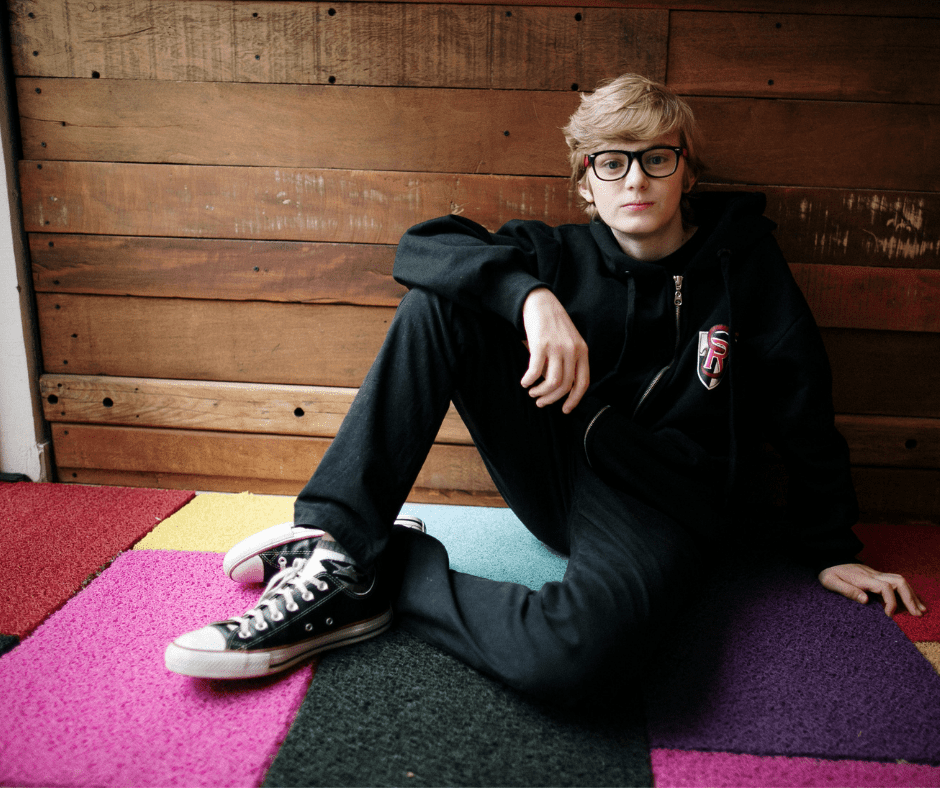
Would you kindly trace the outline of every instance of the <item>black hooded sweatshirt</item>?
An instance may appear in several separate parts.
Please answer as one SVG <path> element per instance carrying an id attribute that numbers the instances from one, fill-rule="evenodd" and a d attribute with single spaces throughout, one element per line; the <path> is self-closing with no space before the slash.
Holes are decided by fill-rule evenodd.
<path id="1" fill-rule="evenodd" d="M 681 512 L 676 515 L 711 532 L 735 512 L 743 469 L 751 466 L 759 445 L 768 441 L 784 460 L 789 480 L 786 545 L 816 570 L 851 561 L 862 545 L 851 530 L 858 514 L 845 441 L 834 426 L 829 363 L 815 321 L 774 239 L 775 224 L 763 215 L 766 200 L 761 193 L 705 193 L 689 198 L 696 234 L 678 252 L 653 263 L 628 257 L 603 222 L 553 227 L 537 221 L 511 221 L 494 234 L 466 218 L 451 215 L 423 223 L 406 232 L 398 248 L 394 271 L 395 280 L 409 287 L 419 286 L 475 310 L 496 312 L 524 333 L 521 308 L 530 291 L 547 286 L 561 302 L 589 347 L 591 388 L 575 411 L 589 464 L 616 485 L 624 453 L 639 439 L 663 460 L 666 471 L 658 496 L 664 504 L 678 484 L 704 502 L 700 513 Z"/>

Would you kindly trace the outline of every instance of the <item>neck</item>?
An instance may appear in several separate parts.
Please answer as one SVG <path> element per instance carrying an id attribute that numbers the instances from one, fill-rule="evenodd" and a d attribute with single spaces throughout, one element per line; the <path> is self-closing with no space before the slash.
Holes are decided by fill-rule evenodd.
<path id="1" fill-rule="evenodd" d="M 625 234 L 612 228 L 612 232 L 622 250 L 633 259 L 648 262 L 652 262 L 665 258 L 683 246 L 695 234 L 697 227 L 684 227 L 680 221 L 677 226 L 655 236 L 645 237 Z"/>

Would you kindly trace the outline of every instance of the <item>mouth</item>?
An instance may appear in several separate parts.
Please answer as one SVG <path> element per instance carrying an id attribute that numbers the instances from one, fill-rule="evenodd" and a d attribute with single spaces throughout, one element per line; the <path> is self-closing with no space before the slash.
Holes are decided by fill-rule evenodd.
<path id="1" fill-rule="evenodd" d="M 636 202 L 623 205 L 623 208 L 630 211 L 641 211 L 646 209 L 652 206 L 654 204 L 651 202 Z"/>

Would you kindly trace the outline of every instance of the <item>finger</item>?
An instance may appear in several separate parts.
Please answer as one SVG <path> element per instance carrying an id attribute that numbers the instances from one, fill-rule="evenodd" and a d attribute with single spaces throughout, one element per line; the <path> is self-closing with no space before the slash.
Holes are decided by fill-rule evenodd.
<path id="1" fill-rule="evenodd" d="M 856 601 L 862 604 L 867 604 L 868 600 L 868 595 L 860 588 L 843 580 L 834 574 L 829 574 L 823 580 L 823 585 L 830 590 L 840 594 L 851 600 Z"/>
<path id="2" fill-rule="evenodd" d="M 523 377 L 520 382 L 523 387 L 528 389 L 540 379 L 546 362 L 546 357 L 543 351 L 538 350 L 531 353 L 528 367 Z"/>
<path id="3" fill-rule="evenodd" d="M 915 616 L 920 616 L 926 611 L 926 607 L 915 591 L 910 586 L 905 579 L 898 587 L 897 590 L 903 604 L 909 613 Z"/>
<path id="4" fill-rule="evenodd" d="M 581 400 L 588 388 L 590 383 L 590 375 L 587 357 L 586 356 L 578 362 L 577 367 L 574 384 L 562 408 L 563 412 L 567 414 L 572 412 Z"/>
<path id="5" fill-rule="evenodd" d="M 556 356 L 550 359 L 543 382 L 529 391 L 537 399 L 537 407 L 543 407 L 558 401 L 570 391 L 574 375 L 570 363 L 566 363 L 565 358 Z"/>

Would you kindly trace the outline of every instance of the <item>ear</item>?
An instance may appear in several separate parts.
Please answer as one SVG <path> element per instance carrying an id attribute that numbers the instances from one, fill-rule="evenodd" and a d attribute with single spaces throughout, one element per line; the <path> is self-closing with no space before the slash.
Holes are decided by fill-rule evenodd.
<path id="1" fill-rule="evenodd" d="M 593 192 L 588 175 L 585 172 L 585 175 L 578 184 L 578 190 L 583 199 L 589 204 L 594 204 L 594 199 Z"/>

